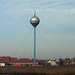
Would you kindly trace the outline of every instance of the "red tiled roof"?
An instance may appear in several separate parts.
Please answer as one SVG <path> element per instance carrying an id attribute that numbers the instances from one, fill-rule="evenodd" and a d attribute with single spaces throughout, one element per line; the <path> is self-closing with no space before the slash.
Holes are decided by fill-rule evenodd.
<path id="1" fill-rule="evenodd" d="M 15 57 L 11 57 L 11 60 L 17 60 L 17 58 Z"/>
<path id="2" fill-rule="evenodd" d="M 20 58 L 20 60 L 29 60 L 29 58 Z"/>
<path id="3" fill-rule="evenodd" d="M 16 57 L 4 56 L 0 56 L 0 62 L 3 63 L 1 62 L 13 63 L 34 63 L 34 60 L 33 59 L 31 60 L 27 58 L 22 58 L 19 60 L 18 61 Z M 16 59 L 16 60 L 15 61 L 15 59 Z M 37 61 L 36 60 L 36 62 L 37 62 Z"/>
<path id="4" fill-rule="evenodd" d="M 7 62 L 9 63 L 34 63 L 34 61 L 32 60 L 16 60 L 12 61 Z M 36 62 L 37 62 L 37 61 L 36 60 Z"/>
<path id="5" fill-rule="evenodd" d="M 69 63 L 73 61 L 71 60 L 66 60 L 65 62 Z"/>
<path id="6" fill-rule="evenodd" d="M 0 60 L 0 63 L 4 63 L 4 61 Z"/>
<path id="7" fill-rule="evenodd" d="M 10 56 L 0 56 L 0 60 L 10 60 Z"/>

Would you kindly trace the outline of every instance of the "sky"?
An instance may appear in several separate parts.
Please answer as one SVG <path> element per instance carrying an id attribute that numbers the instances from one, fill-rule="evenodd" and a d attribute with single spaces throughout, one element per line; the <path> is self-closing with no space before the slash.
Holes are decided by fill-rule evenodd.
<path id="1" fill-rule="evenodd" d="M 8 56 L 22 58 L 30 58 L 30 59 L 34 58 L 34 47 L 33 49 L 34 43 L 34 29 L 32 25 L 30 23 L 30 19 L 34 14 L 34 10 L 36 10 L 36 14 L 40 19 L 40 23 L 37 27 L 36 34 L 37 32 L 36 43 L 36 58 L 39 59 L 50 59 L 67 58 L 65 57 L 71 58 L 75 57 L 75 0 L 35 0 L 37 1 L 33 0 L 0 0 L 0 56 Z"/>

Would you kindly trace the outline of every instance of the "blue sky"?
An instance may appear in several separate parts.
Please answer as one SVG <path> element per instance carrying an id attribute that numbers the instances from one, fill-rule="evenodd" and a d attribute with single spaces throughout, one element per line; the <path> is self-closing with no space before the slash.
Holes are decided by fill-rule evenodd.
<path id="1" fill-rule="evenodd" d="M 68 57 L 72 58 L 75 57 L 75 0 L 36 0 L 38 1 L 32 0 L 0 0 L 0 56 L 13 56 L 20 57 L 33 58 L 33 28 L 30 23 L 30 19 L 34 14 L 34 10 L 38 11 L 37 12 L 37 15 L 40 19 L 40 23 L 37 27 L 37 42 L 36 57 L 39 59 L 44 59 L 49 58 L 47 59 L 61 58 L 59 57 L 64 58 Z"/>

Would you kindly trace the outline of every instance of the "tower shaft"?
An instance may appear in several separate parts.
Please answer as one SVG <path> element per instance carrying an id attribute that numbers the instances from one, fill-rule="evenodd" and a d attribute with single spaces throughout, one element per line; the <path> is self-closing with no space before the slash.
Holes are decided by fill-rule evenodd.
<path id="1" fill-rule="evenodd" d="M 31 25 L 34 27 L 34 66 L 36 66 L 36 28 L 40 21 L 40 19 L 36 16 L 36 12 L 35 10 L 34 15 L 30 20 Z"/>
<path id="2" fill-rule="evenodd" d="M 36 61 L 35 63 L 36 59 L 36 27 L 34 27 L 34 66 L 36 66 Z"/>

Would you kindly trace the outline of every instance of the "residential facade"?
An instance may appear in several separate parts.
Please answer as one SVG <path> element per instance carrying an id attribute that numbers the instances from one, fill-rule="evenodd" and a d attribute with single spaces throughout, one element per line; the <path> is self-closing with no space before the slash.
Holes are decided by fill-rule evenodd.
<path id="1" fill-rule="evenodd" d="M 34 66 L 34 60 L 33 59 L 23 58 L 24 59 L 20 58 L 22 59 L 17 59 L 16 57 L 4 56 L 0 56 L 0 66 L 17 66 L 21 67 L 19 66 L 23 67 Z M 39 62 L 37 60 L 36 62 L 36 66 L 39 66 Z"/>

